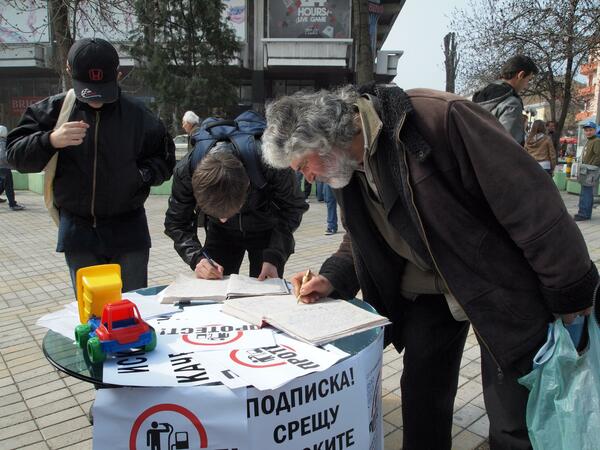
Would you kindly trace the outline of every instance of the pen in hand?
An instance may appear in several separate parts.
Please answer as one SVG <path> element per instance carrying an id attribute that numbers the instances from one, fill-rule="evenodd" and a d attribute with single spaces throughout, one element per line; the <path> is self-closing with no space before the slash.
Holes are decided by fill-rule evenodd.
<path id="1" fill-rule="evenodd" d="M 300 286 L 299 286 L 297 298 L 297 303 L 300 303 L 300 296 L 301 298 L 300 292 L 304 284 L 311 280 L 313 278 L 313 274 L 310 269 L 308 269 L 305 274 L 302 278 Z"/>
<path id="2" fill-rule="evenodd" d="M 218 269 L 217 265 L 215 263 L 209 255 L 203 250 L 201 253 L 204 257 L 209 263 L 213 268 Z"/>

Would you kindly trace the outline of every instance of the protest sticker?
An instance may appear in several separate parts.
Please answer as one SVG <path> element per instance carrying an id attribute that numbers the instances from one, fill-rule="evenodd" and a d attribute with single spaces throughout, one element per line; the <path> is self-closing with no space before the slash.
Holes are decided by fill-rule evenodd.
<path id="1" fill-rule="evenodd" d="M 342 358 L 341 354 L 326 351 L 308 344 L 301 342 L 282 334 L 275 335 L 276 345 L 249 349 L 235 349 L 228 352 L 212 352 L 202 354 L 201 358 L 211 375 L 232 388 L 237 387 L 242 381 L 261 390 L 272 389 L 279 387 L 297 377 L 318 371 L 322 371 L 330 367 Z M 235 377 L 227 376 L 223 378 L 224 372 Z M 217 371 L 222 373 L 216 375 Z"/>
<path id="2" fill-rule="evenodd" d="M 366 389 L 365 380 L 360 371 L 359 357 L 355 356 L 337 364 L 325 371 L 312 374 L 294 381 L 282 388 L 271 391 L 261 391 L 250 388 L 247 392 L 247 406 L 246 410 L 252 449 L 271 450 L 286 448 L 304 450 L 323 449 L 350 450 L 364 450 L 369 448 L 369 414 L 365 407 Z"/>
<path id="3" fill-rule="evenodd" d="M 208 374 L 199 353 L 173 351 L 167 347 L 159 345 L 153 352 L 136 351 L 116 354 L 104 362 L 103 373 L 103 383 L 127 386 L 195 386 L 218 382 Z"/>
<path id="4" fill-rule="evenodd" d="M 158 345 L 169 347 L 173 351 L 179 351 L 183 352 L 190 351 L 196 352 L 225 350 L 271 346 L 275 344 L 272 329 L 263 329 L 222 313 L 211 305 L 200 308 L 196 307 L 186 308 L 181 314 L 153 319 L 149 323 L 154 326 L 157 334 Z"/>
<path id="5" fill-rule="evenodd" d="M 98 450 L 113 449 L 136 450 L 146 449 L 157 450 L 188 449 L 237 450 L 247 449 L 246 390 L 233 391 L 222 386 L 188 388 L 138 388 L 102 389 L 98 390 L 93 408 L 94 421 L 93 440 L 93 448 Z"/>

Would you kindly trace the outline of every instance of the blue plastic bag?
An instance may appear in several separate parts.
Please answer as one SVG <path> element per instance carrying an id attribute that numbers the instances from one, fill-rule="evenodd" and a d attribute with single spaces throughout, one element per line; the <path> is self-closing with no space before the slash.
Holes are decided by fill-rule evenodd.
<path id="1" fill-rule="evenodd" d="M 589 346 L 579 355 L 569 334 L 560 319 L 550 325 L 549 339 L 534 360 L 535 369 L 525 376 L 519 379 L 520 383 L 530 390 L 526 414 L 526 418 L 530 440 L 535 450 L 598 450 L 600 446 L 600 329 L 593 313 L 588 319 Z"/>

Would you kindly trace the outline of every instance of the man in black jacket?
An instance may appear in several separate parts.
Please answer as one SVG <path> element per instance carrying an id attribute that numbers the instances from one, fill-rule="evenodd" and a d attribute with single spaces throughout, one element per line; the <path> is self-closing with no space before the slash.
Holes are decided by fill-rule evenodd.
<path id="1" fill-rule="evenodd" d="M 491 449 L 530 449 L 525 417 L 528 392 L 516 379 L 532 370 L 532 358 L 546 338 L 548 325 L 558 315 L 568 324 L 578 315 L 589 315 L 599 280 L 598 271 L 589 256 L 585 242 L 551 180 L 525 151 L 510 137 L 493 116 L 474 103 L 454 95 L 420 88 L 405 92 L 395 86 L 368 86 L 359 91 L 354 87 L 283 97 L 267 106 L 267 127 L 263 135 L 264 158 L 275 167 L 289 167 L 303 173 L 309 181 L 322 181 L 333 187 L 342 212 L 345 234 L 338 251 L 323 263 L 319 275 L 301 285 L 302 273 L 291 279 L 302 301 L 311 302 L 330 295 L 351 299 L 361 289 L 363 297 L 393 322 L 385 331 L 386 340 L 405 354 L 401 381 L 404 449 L 451 449 L 453 407 L 462 353 L 470 324 L 481 347 L 483 395 L 490 422 L 489 438 Z"/>
<path id="2" fill-rule="evenodd" d="M 120 263 L 124 292 L 147 286 L 147 266 L 151 244 L 144 204 L 152 185 L 159 185 L 170 177 L 175 163 L 174 145 L 163 124 L 139 101 L 122 93 L 118 85 L 119 71 L 119 59 L 115 48 L 107 41 L 95 38 L 78 40 L 69 51 L 67 69 L 72 77 L 76 100 L 67 122 L 54 130 L 66 93 L 55 95 L 30 106 L 15 129 L 8 136 L 8 160 L 19 172 L 41 172 L 54 154 L 59 153 L 53 186 L 54 202 L 60 214 L 57 251 L 64 252 L 74 286 L 76 270 L 86 266 L 107 263 Z"/>
<path id="3" fill-rule="evenodd" d="M 257 156 L 258 165 L 266 183 L 264 187 L 256 187 L 240 156 L 236 154 L 231 143 L 223 141 L 217 142 L 199 162 L 195 162 L 194 150 L 178 163 L 174 174 L 172 191 L 165 220 L 165 233 L 173 239 L 175 249 L 181 257 L 200 278 L 216 279 L 232 273 L 238 273 L 245 253 L 249 253 L 250 275 L 261 280 L 283 276 L 284 267 L 295 246 L 293 234 L 300 224 L 303 213 L 308 209 L 293 172 L 289 170 L 279 170 L 264 166 L 260 157 L 260 141 L 256 138 L 254 151 L 259 152 Z M 206 239 L 203 247 L 197 236 L 197 219 L 199 214 L 205 215 Z"/>

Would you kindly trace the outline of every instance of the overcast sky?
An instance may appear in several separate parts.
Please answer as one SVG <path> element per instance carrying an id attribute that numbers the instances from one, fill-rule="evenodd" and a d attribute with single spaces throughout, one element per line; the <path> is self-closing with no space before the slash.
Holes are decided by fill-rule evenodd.
<path id="1" fill-rule="evenodd" d="M 405 5 L 398 16 L 382 48 L 384 50 L 403 50 L 405 54 L 399 59 L 398 74 L 393 81 L 404 89 L 422 87 L 445 90 L 445 77 L 443 47 L 443 37 L 449 31 L 451 11 L 455 8 L 464 8 L 468 0 L 455 0 L 433 1 L 406 0 Z"/>

